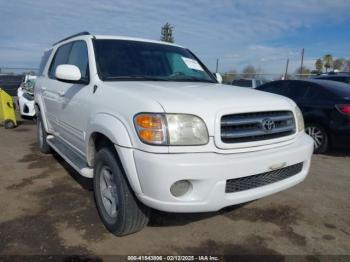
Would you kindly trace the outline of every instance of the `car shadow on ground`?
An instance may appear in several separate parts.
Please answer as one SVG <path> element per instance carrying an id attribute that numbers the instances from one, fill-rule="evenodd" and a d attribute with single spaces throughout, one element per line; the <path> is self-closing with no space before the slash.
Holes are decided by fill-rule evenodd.
<path id="1" fill-rule="evenodd" d="M 178 226 L 182 226 L 198 221 L 206 219 L 234 211 L 235 210 L 241 208 L 250 202 L 242 204 L 228 207 L 215 212 L 195 213 L 172 213 L 164 212 L 156 210 L 152 210 L 150 221 L 147 227 L 159 227 Z"/>
<path id="2" fill-rule="evenodd" d="M 151 213 L 150 221 L 148 225 L 150 227 L 158 227 L 177 226 L 181 226 L 223 214 L 231 212 L 237 209 L 242 207 L 250 202 L 242 204 L 228 207 L 216 212 L 194 213 L 172 213 L 159 211 L 153 209 Z M 93 180 L 82 176 L 69 165 L 61 156 L 54 152 L 53 156 L 55 159 L 66 171 L 82 188 L 88 191 L 93 191 Z"/>

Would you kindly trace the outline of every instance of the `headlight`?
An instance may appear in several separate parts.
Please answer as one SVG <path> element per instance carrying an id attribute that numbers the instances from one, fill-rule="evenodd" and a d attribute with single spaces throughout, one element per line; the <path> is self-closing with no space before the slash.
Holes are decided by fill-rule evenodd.
<path id="1" fill-rule="evenodd" d="M 143 113 L 135 116 L 134 123 L 139 137 L 144 143 L 159 145 L 176 145 L 180 146 L 193 145 L 203 145 L 208 143 L 209 137 L 206 126 L 202 119 L 194 115 L 180 114 L 163 114 Z"/>
<path id="2" fill-rule="evenodd" d="M 298 106 L 295 107 L 296 118 L 297 122 L 298 130 L 300 132 L 304 131 L 304 121 L 302 113 Z"/>
<path id="3" fill-rule="evenodd" d="M 22 96 L 27 99 L 27 100 L 32 101 L 34 100 L 34 96 L 29 94 L 25 92 L 24 91 Z"/>

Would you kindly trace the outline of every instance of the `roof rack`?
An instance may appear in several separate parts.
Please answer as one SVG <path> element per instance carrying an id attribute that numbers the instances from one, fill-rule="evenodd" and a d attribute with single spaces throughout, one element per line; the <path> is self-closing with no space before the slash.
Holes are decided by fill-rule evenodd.
<path id="1" fill-rule="evenodd" d="M 89 35 L 91 34 L 87 31 L 83 31 L 83 32 L 78 33 L 67 37 L 53 44 L 54 47 L 56 44 L 57 44 L 72 38 L 79 36 L 85 35 Z"/>

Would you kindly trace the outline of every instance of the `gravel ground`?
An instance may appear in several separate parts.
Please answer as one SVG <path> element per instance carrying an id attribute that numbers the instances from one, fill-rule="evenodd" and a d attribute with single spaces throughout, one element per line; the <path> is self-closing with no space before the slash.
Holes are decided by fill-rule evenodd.
<path id="1" fill-rule="evenodd" d="M 126 237 L 118 238 L 106 231 L 99 218 L 94 203 L 90 180 L 82 178 L 76 173 L 57 155 L 43 155 L 39 153 L 36 144 L 35 125 L 30 121 L 21 121 L 18 128 L 11 130 L 0 129 L 0 255 L 89 255 L 98 257 L 103 255 L 190 254 L 208 254 L 223 255 L 234 254 L 273 255 L 283 261 L 285 255 L 305 255 L 306 261 L 317 261 L 317 255 L 350 255 L 350 151 L 334 152 L 330 154 L 314 156 L 312 161 L 311 172 L 304 182 L 286 191 L 243 205 L 228 208 L 219 212 L 200 214 L 173 214 L 154 211 L 149 226 L 142 231 Z"/>

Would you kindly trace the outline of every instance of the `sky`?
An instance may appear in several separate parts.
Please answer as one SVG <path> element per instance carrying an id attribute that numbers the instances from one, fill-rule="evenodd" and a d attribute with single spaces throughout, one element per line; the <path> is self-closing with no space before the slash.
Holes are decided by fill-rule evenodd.
<path id="1" fill-rule="evenodd" d="M 290 59 L 289 71 L 293 72 L 300 64 L 301 49 L 305 48 L 305 65 L 314 70 L 314 60 L 329 52 L 335 57 L 350 58 L 350 0 L 292 0 L 288 1 L 272 0 L 169 0 L 114 0 L 110 1 L 66 0 L 55 1 L 47 0 L 0 0 L 0 67 L 21 67 L 38 68 L 43 51 L 59 40 L 69 35 L 86 30 L 93 34 L 101 34 L 131 36 L 159 40 L 161 26 L 167 22 L 173 25 L 175 42 L 192 50 L 211 70 L 215 70 L 216 59 L 219 58 L 219 72 L 225 72 L 231 70 L 241 71 L 247 65 L 259 67 L 266 73 L 282 74 L 285 70 L 286 58 Z"/>

